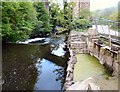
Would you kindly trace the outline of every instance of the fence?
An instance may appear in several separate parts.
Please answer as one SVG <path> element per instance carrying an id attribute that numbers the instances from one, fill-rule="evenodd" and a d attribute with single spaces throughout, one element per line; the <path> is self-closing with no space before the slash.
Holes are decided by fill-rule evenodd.
<path id="1" fill-rule="evenodd" d="M 94 25 L 93 23 L 93 28 L 95 28 L 99 35 L 99 37 L 103 38 L 108 40 L 108 44 L 111 49 L 111 45 L 113 44 L 117 44 L 120 45 L 120 31 L 119 33 L 120 29 L 119 30 L 118 26 L 120 23 L 115 21 L 110 20 L 102 18 L 95 18 L 93 19 Z"/>

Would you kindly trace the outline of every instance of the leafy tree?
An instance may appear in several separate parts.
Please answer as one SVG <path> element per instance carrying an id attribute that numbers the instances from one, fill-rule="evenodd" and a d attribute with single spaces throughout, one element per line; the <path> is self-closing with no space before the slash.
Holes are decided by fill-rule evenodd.
<path id="1" fill-rule="evenodd" d="M 2 36 L 4 41 L 9 41 L 14 42 L 24 40 L 29 37 L 29 34 L 30 36 L 32 30 L 36 24 L 37 19 L 36 16 L 36 12 L 32 4 L 33 3 L 27 2 L 2 2 Z"/>
<path id="2" fill-rule="evenodd" d="M 50 25 L 51 27 L 50 22 L 50 17 L 46 9 L 45 8 L 45 3 L 43 2 L 36 2 L 35 1 L 34 6 L 37 12 L 37 15 L 38 23 L 34 31 L 33 30 L 33 35 L 37 35 L 36 36 L 40 34 L 40 33 L 46 33 L 47 31 L 47 33 L 51 31 L 51 29 Z M 42 35 L 43 35 L 44 34 L 42 34 Z"/>
<path id="3" fill-rule="evenodd" d="M 68 3 L 66 0 L 64 3 L 64 26 L 67 30 L 68 28 L 68 31 L 71 31 L 73 27 L 73 26 L 72 20 L 73 22 L 72 13 L 73 8 L 72 10 L 73 4 L 72 2 Z"/>
<path id="4" fill-rule="evenodd" d="M 118 12 L 113 12 L 113 13 L 109 15 L 109 19 L 112 20 L 117 21 L 118 19 Z"/>
<path id="5" fill-rule="evenodd" d="M 77 29 L 75 28 L 79 29 L 83 29 L 84 30 L 90 27 L 91 27 L 90 22 L 88 19 L 77 19 L 76 21 L 75 19 L 75 24 L 74 28 Z"/>
<path id="6" fill-rule="evenodd" d="M 118 12 L 118 6 L 114 6 L 114 7 L 107 8 L 94 11 L 93 10 L 94 16 L 92 17 L 100 17 L 108 19 L 112 19 L 109 17 L 113 16 L 111 15 Z"/>
<path id="7" fill-rule="evenodd" d="M 51 11 L 49 11 L 50 15 L 50 22 L 53 29 L 52 28 L 53 32 L 55 30 L 55 26 L 58 25 L 57 20 L 56 16 L 57 17 L 60 15 L 58 13 L 59 9 L 59 5 L 55 4 L 56 3 L 51 3 L 50 6 L 49 10 Z"/>
<path id="8" fill-rule="evenodd" d="M 52 28 L 53 32 L 57 29 L 58 31 L 62 31 L 60 30 L 64 31 L 68 31 L 72 30 L 72 25 L 73 27 L 72 20 L 72 3 L 70 2 L 69 4 L 66 0 L 64 3 L 64 9 L 61 9 L 59 5 L 57 4 L 59 3 L 55 3 L 51 2 L 50 5 L 50 9 L 49 7 L 50 11 L 49 14 L 50 12 L 50 22 L 52 26 L 53 30 Z M 60 26 L 58 27 L 56 29 L 56 26 Z"/>
<path id="9" fill-rule="evenodd" d="M 61 10 L 59 5 L 55 3 L 51 2 L 50 5 L 49 11 L 50 9 L 49 14 L 50 12 L 50 22 L 53 29 L 52 30 L 54 31 L 56 26 L 60 26 L 63 27 L 64 19 L 64 17 L 63 10 Z"/>
<path id="10" fill-rule="evenodd" d="M 86 9 L 80 9 L 79 14 L 79 16 L 78 17 L 74 19 L 74 27 L 75 29 L 80 31 L 84 31 L 88 28 L 92 26 L 91 20 L 90 17 L 91 19 L 91 14 L 90 10 Z"/>

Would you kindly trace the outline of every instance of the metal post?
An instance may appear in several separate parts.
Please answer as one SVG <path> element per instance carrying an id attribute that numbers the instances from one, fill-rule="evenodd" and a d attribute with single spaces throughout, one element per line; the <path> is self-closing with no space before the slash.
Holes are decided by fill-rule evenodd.
<path id="1" fill-rule="evenodd" d="M 96 30 L 98 33 L 98 27 L 97 24 L 98 26 L 97 19 L 96 18 L 94 19 L 95 23 Z"/>
<path id="2" fill-rule="evenodd" d="M 109 42 L 109 46 L 111 50 L 111 39 L 110 28 L 110 23 L 109 22 L 111 21 L 108 21 L 108 26 L 109 36 L 108 38 Z"/>

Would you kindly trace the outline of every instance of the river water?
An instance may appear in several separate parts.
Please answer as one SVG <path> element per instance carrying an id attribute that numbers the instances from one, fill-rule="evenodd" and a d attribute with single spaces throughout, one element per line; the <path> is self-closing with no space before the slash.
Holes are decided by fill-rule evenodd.
<path id="1" fill-rule="evenodd" d="M 43 45 L 31 44 L 19 44 L 7 43 L 2 45 L 2 64 L 3 78 L 3 82 L 2 89 L 5 90 L 61 90 L 63 86 L 65 78 L 66 73 L 65 71 L 66 69 L 68 56 L 69 56 L 67 52 L 61 57 L 62 56 L 58 56 L 51 53 L 57 46 L 58 44 L 52 48 L 50 44 Z"/>
<path id="2" fill-rule="evenodd" d="M 2 60 L 3 84 L 2 86 L 3 90 L 32 90 L 30 91 L 37 90 L 62 90 L 64 83 L 66 72 L 67 63 L 69 56 L 69 52 L 64 50 L 62 45 L 64 41 L 64 40 L 60 38 L 55 38 L 54 40 L 53 38 L 51 44 L 42 44 L 41 46 L 41 41 L 37 41 L 37 43 L 25 44 L 18 44 L 8 43 L 2 44 Z M 105 73 L 105 68 L 99 63 L 97 59 L 87 54 L 78 54 L 77 57 L 78 61 L 75 65 L 74 72 L 74 81 L 82 81 L 89 77 L 101 75 Z"/>

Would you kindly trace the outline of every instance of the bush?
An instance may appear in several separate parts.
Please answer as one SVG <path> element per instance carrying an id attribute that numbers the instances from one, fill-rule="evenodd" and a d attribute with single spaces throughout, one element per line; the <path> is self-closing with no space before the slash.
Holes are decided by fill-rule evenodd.
<path id="1" fill-rule="evenodd" d="M 75 20 L 74 27 L 75 28 L 84 29 L 84 30 L 92 26 L 92 23 L 87 19 L 77 19 L 79 20 Z"/>

